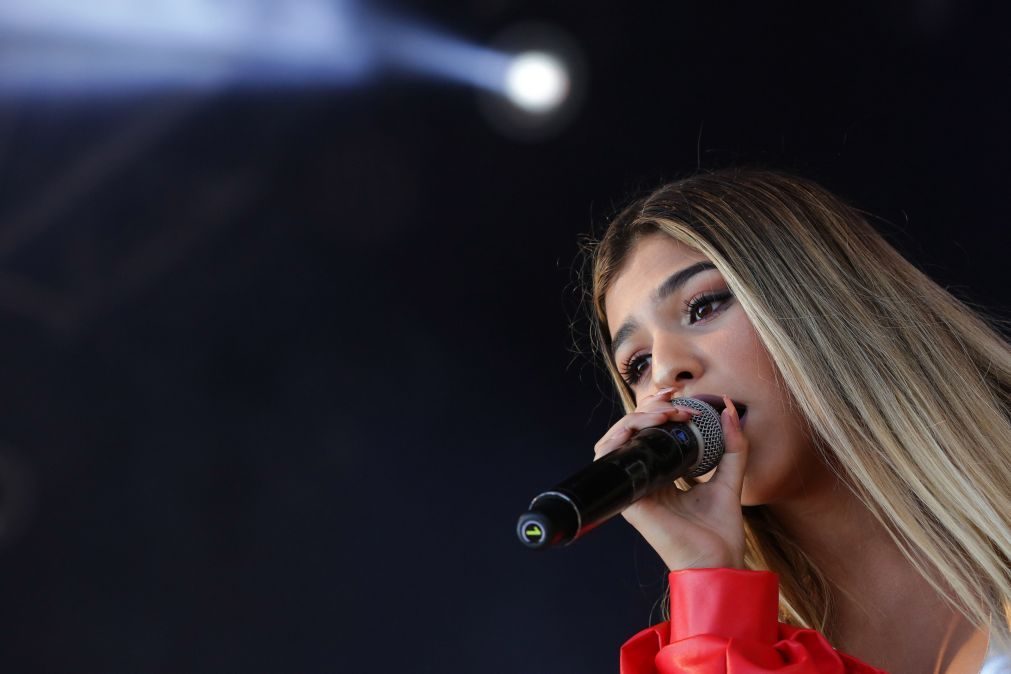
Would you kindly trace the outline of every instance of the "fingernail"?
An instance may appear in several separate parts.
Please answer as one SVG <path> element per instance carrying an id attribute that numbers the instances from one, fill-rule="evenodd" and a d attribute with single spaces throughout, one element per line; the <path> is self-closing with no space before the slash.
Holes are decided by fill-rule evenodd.
<path id="1" fill-rule="evenodd" d="M 658 397 L 663 395 L 668 394 L 674 391 L 674 387 L 667 387 L 662 389 L 661 389 L 654 393 L 654 397 Z"/>
<path id="2" fill-rule="evenodd" d="M 688 413 L 694 416 L 698 416 L 701 412 L 695 409 L 686 407 L 678 406 L 676 405 L 672 407 L 674 410 Z"/>
<path id="3" fill-rule="evenodd" d="M 730 422 L 736 430 L 740 431 L 740 420 L 732 400 L 724 393 L 722 397 L 726 407 L 724 411 L 728 414 L 728 418 Z"/>

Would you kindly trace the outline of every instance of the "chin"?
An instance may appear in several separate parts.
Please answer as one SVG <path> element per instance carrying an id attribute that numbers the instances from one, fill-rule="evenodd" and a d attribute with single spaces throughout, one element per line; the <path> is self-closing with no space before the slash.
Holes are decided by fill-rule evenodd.
<path id="1" fill-rule="evenodd" d="M 758 506 L 767 505 L 775 501 L 778 490 L 768 483 L 762 484 L 758 481 L 753 479 L 749 481 L 746 475 L 743 487 L 741 501 L 741 506 Z"/>

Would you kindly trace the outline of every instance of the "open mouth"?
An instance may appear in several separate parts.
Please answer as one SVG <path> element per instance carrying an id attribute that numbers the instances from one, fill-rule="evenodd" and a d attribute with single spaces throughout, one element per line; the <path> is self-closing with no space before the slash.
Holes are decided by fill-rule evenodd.
<path id="1" fill-rule="evenodd" d="M 704 394 L 690 396 L 697 400 L 707 403 L 717 411 L 717 413 L 722 413 L 726 406 L 722 397 L 714 395 Z M 747 406 L 733 399 L 734 405 L 743 424 L 744 417 L 747 413 Z"/>

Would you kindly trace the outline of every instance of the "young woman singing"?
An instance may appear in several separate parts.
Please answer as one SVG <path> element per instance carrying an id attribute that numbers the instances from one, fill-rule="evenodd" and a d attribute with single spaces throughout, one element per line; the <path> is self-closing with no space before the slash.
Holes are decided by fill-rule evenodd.
<path id="1" fill-rule="evenodd" d="M 727 451 L 715 472 L 691 484 L 680 483 L 636 503 L 623 513 L 670 568 L 670 620 L 635 635 L 621 650 L 622 674 L 711 674 L 887 672 L 894 674 L 974 674 L 999 665 L 1008 647 L 1011 589 L 1011 349 L 1001 334 L 900 256 L 856 211 L 813 182 L 769 171 L 730 170 L 704 174 L 665 186 L 626 208 L 591 249 L 593 336 L 628 412 L 596 444 L 598 457 L 618 447 L 638 430 L 691 416 L 670 404 L 673 397 L 702 397 L 720 406 Z"/>

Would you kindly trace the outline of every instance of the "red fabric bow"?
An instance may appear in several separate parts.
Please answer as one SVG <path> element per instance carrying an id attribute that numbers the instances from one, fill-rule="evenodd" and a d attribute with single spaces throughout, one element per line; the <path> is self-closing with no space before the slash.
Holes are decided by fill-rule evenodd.
<path id="1" fill-rule="evenodd" d="M 881 670 L 874 668 L 850 656 L 837 652 L 822 635 L 813 630 L 797 628 L 778 622 L 778 579 L 774 573 L 731 569 L 693 569 L 670 573 L 671 620 L 642 631 L 625 643 L 620 652 L 620 674 L 846 674 L 886 674 Z"/>

